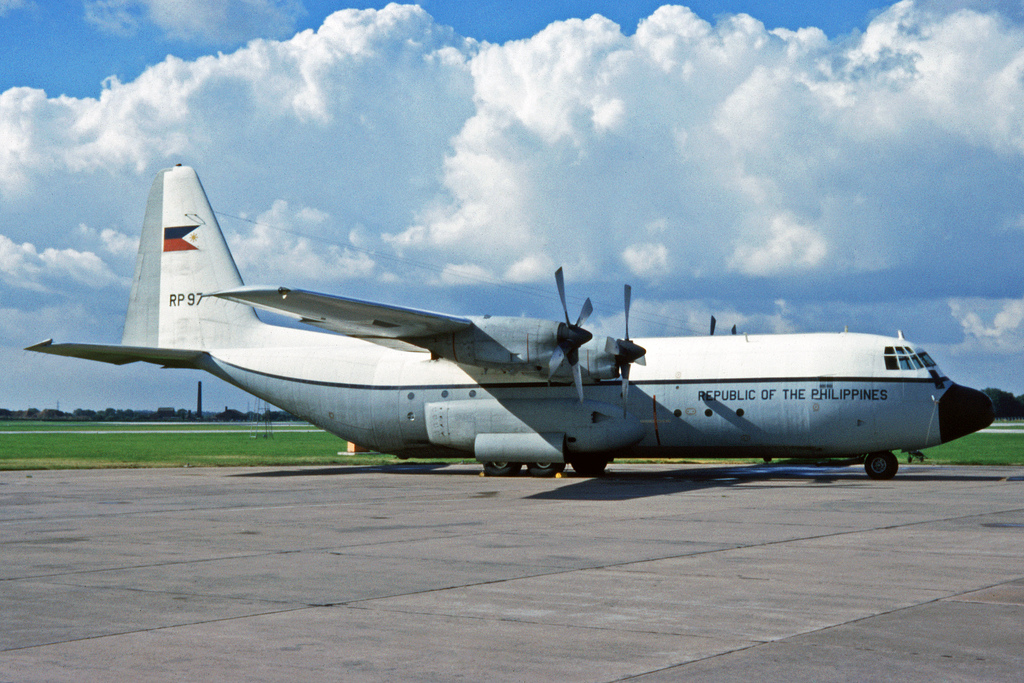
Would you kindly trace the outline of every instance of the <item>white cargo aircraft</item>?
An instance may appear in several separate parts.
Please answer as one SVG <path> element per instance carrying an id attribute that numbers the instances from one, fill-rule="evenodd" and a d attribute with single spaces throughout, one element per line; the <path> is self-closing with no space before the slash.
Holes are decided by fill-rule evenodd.
<path id="1" fill-rule="evenodd" d="M 626 333 L 624 339 L 596 339 L 583 327 L 592 309 L 588 299 L 576 323 L 523 318 L 453 316 L 287 288 L 244 286 L 196 173 L 181 165 L 158 172 L 149 195 L 121 345 L 39 343 L 28 350 L 120 364 L 142 361 L 169 367 L 202 369 L 328 431 L 364 447 L 404 457 L 451 457 L 472 452 L 488 475 L 513 475 L 525 465 L 534 476 L 552 476 L 569 464 L 582 476 L 599 475 L 613 457 L 863 458 L 869 477 L 890 479 L 899 467 L 893 451 L 915 452 L 981 430 L 993 421 L 993 405 L 984 393 L 952 383 L 923 350 L 904 339 L 851 333 L 628 339 L 629 287 L 625 289 Z M 261 322 L 254 308 L 291 316 L 317 329 L 295 329 Z M 564 287 L 561 270 L 555 276 L 564 309 Z"/>

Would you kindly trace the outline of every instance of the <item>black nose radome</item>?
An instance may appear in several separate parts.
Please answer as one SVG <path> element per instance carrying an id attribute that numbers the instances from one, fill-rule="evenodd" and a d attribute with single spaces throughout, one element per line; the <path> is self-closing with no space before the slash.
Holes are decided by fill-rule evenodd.
<path id="1" fill-rule="evenodd" d="M 988 396 L 981 391 L 953 384 L 939 400 L 939 421 L 941 442 L 945 443 L 982 429 L 990 425 L 994 419 L 994 407 Z"/>

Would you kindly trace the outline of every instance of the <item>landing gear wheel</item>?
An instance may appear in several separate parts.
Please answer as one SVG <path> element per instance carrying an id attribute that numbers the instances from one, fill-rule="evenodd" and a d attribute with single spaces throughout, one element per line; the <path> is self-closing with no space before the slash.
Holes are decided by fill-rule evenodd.
<path id="1" fill-rule="evenodd" d="M 865 469 L 869 477 L 876 480 L 883 480 L 892 479 L 898 471 L 898 461 L 894 454 L 890 452 L 879 452 L 870 454 L 866 457 L 864 463 Z"/>
<path id="2" fill-rule="evenodd" d="M 522 469 L 522 463 L 490 462 L 486 462 L 482 465 L 485 476 L 496 476 L 505 477 L 514 476 Z"/>
<path id="3" fill-rule="evenodd" d="M 565 470 L 565 463 L 528 463 L 526 467 L 529 474 L 534 477 L 545 478 L 551 478 Z"/>
<path id="4" fill-rule="evenodd" d="M 609 460 L 605 458 L 581 458 L 571 458 L 569 462 L 575 472 L 584 477 L 599 477 L 603 475 L 608 464 Z"/>

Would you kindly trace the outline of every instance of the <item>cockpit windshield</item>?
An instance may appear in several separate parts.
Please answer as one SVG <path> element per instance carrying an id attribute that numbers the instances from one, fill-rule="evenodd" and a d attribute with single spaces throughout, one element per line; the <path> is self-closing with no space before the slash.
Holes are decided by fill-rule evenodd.
<path id="1" fill-rule="evenodd" d="M 925 351 L 916 351 L 911 348 L 902 346 L 890 346 L 884 348 L 884 359 L 887 370 L 909 370 L 935 367 L 937 365 Z"/>

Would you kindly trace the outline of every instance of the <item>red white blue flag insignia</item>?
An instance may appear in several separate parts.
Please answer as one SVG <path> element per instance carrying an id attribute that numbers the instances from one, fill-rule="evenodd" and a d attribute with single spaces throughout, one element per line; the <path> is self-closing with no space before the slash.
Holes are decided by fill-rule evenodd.
<path id="1" fill-rule="evenodd" d="M 192 226 L 170 227 L 164 227 L 164 241 L 163 252 L 194 250 L 198 249 L 195 245 L 198 236 L 194 232 L 199 226 L 196 225 Z"/>

